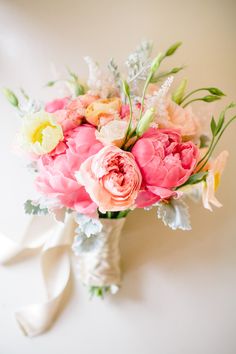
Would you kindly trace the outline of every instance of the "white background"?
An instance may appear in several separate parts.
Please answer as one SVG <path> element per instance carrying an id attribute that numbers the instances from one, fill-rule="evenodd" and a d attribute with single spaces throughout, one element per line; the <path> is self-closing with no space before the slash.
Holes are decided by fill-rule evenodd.
<path id="1" fill-rule="evenodd" d="M 236 126 L 232 126 L 222 140 L 220 150 L 228 148 L 230 156 L 218 196 L 225 207 L 210 213 L 199 206 L 191 205 L 193 231 L 188 233 L 171 231 L 156 220 L 155 210 L 148 212 L 140 210 L 134 212 L 128 218 L 122 238 L 122 265 L 124 273 L 123 286 L 119 294 L 110 299 L 90 301 L 86 291 L 75 279 L 68 294 L 65 307 L 55 325 L 48 333 L 33 339 L 25 338 L 18 329 L 12 312 L 20 306 L 42 300 L 44 294 L 38 258 L 32 258 L 6 268 L 0 266 L 0 354 L 80 353 L 85 354 L 103 353 L 108 354 L 236 354 L 235 328 L 236 324 L 236 228 L 235 213 L 236 207 L 235 176 L 236 150 L 235 146 Z M 30 95 L 42 99 L 52 95 L 51 90 L 42 88 L 47 81 L 54 78 L 51 69 L 53 62 L 60 73 L 65 73 L 64 65 L 68 65 L 84 77 L 87 73 L 82 57 L 90 54 L 104 65 L 112 55 L 121 63 L 142 38 L 153 39 L 157 49 L 162 50 L 177 40 L 183 40 L 184 46 L 169 63 L 173 66 L 188 64 L 185 74 L 190 80 L 189 89 L 208 85 L 218 86 L 228 94 L 225 103 L 236 99 L 236 81 L 235 0 L 216 1 L 154 1 L 103 1 L 50 0 L 32 1 L 23 0 L 7 1 L 0 0 L 0 86 L 16 89 L 23 86 Z M 25 168 L 25 161 L 14 153 L 14 139 L 20 120 L 1 96 L 0 101 L 0 230 L 18 241 L 27 220 L 22 207 L 24 201 L 32 195 L 33 188 L 30 176 Z M 211 107 L 215 112 L 220 108 L 220 104 Z"/>

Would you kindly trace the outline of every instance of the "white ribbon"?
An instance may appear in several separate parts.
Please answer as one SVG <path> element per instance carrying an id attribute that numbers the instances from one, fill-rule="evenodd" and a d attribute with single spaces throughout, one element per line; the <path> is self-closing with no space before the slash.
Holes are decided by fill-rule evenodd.
<path id="1" fill-rule="evenodd" d="M 18 310 L 15 315 L 17 321 L 24 334 L 30 337 L 36 336 L 46 331 L 53 323 L 60 309 L 62 299 L 70 280 L 71 267 L 69 254 L 74 234 L 75 226 L 73 215 L 69 214 L 66 218 L 64 223 L 55 221 L 51 216 L 33 216 L 20 244 L 9 239 L 4 235 L 0 233 L 0 263 L 5 265 L 19 259 L 19 257 L 41 251 L 41 265 L 47 296 L 47 300 L 43 303 L 29 305 Z"/>

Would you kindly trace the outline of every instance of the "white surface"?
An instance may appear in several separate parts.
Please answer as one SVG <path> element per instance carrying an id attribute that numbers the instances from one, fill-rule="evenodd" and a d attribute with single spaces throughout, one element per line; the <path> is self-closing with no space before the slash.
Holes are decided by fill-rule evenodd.
<path id="1" fill-rule="evenodd" d="M 38 257 L 5 268 L 0 266 L 1 289 L 0 294 L 0 354 L 74 353 L 88 354 L 97 353 L 112 354 L 234 354 L 236 350 L 235 328 L 236 324 L 236 281 L 235 277 L 236 263 L 236 248 L 235 137 L 236 129 L 234 125 L 226 134 L 221 145 L 222 149 L 228 146 L 230 157 L 218 196 L 225 207 L 212 213 L 191 204 L 193 232 L 172 232 L 156 220 L 155 212 L 135 211 L 127 220 L 121 246 L 122 250 L 124 277 L 123 286 L 119 294 L 104 301 L 96 300 L 90 301 L 85 289 L 75 280 L 64 309 L 54 327 L 43 336 L 32 339 L 25 338 L 18 329 L 13 317 L 13 312 L 18 306 L 40 301 L 43 296 Z M 22 86 L 33 96 L 43 98 L 52 92 L 41 87 L 52 78 L 50 62 L 54 62 L 60 71 L 66 63 L 86 77 L 86 68 L 82 60 L 83 55 L 91 55 L 104 64 L 112 54 L 121 62 L 142 38 L 151 38 L 162 49 L 177 40 L 183 40 L 184 46 L 172 60 L 173 66 L 187 63 L 186 75 L 190 78 L 190 88 L 212 85 L 218 86 L 228 93 L 228 101 L 236 99 L 235 68 L 236 57 L 235 26 L 235 1 L 173 1 L 169 2 L 151 1 L 39 1 L 4 1 L 0 0 L 0 86 L 7 86 L 14 89 Z M 27 221 L 21 204 L 30 196 L 33 189 L 30 177 L 24 167 L 25 162 L 11 151 L 19 121 L 1 95 L 0 100 L 0 150 L 1 176 L 0 191 L 1 195 L 0 218 L 1 231 L 5 232 L 15 239 L 20 239 L 20 233 Z"/>

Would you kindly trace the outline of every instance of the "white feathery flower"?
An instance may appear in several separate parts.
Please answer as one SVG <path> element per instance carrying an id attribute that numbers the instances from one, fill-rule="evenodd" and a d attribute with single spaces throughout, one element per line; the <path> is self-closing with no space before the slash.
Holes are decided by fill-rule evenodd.
<path id="1" fill-rule="evenodd" d="M 159 90 L 154 93 L 154 94 L 148 97 L 147 96 L 145 107 L 147 109 L 151 108 L 155 108 L 158 117 L 165 117 L 166 115 L 166 101 L 168 93 L 173 82 L 174 78 L 173 76 L 169 76 L 164 82 L 161 86 Z"/>
<path id="2" fill-rule="evenodd" d="M 87 56 L 84 59 L 88 66 L 89 70 L 89 75 L 87 83 L 90 89 L 93 94 L 97 94 L 102 98 L 106 98 L 111 95 L 112 92 L 116 89 L 114 81 L 114 79 L 110 73 L 106 73 L 106 74 L 101 70 L 99 66 L 91 57 Z"/>

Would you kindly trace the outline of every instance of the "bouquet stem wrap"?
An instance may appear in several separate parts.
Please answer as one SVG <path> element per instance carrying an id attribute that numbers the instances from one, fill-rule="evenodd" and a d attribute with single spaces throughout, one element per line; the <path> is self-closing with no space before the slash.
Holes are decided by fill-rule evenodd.
<path id="1" fill-rule="evenodd" d="M 91 250 L 82 249 L 81 251 L 77 252 L 78 272 L 79 277 L 84 284 L 91 287 L 106 287 L 119 286 L 121 282 L 120 257 L 120 242 L 121 232 L 125 221 L 125 217 L 120 219 L 100 219 L 102 226 L 102 230 L 95 236 L 90 236 L 95 238 L 96 246 Z"/>

